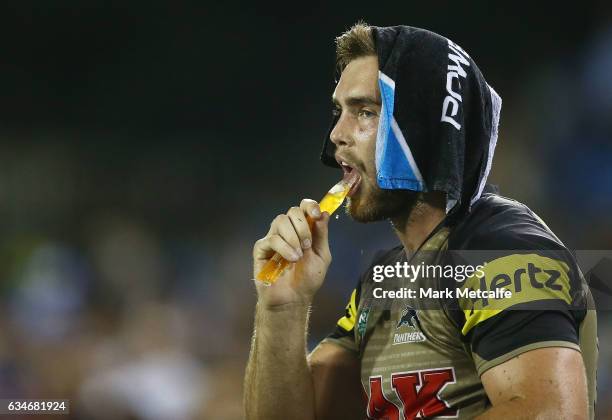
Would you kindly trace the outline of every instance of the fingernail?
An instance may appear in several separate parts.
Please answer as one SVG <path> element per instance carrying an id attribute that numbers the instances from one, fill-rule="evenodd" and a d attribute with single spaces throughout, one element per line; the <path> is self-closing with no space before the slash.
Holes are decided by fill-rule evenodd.
<path id="1" fill-rule="evenodd" d="M 298 249 L 295 249 L 296 254 L 298 255 L 298 259 L 302 257 L 303 257 L 303 252 L 301 248 L 296 248 Z"/>
<path id="2" fill-rule="evenodd" d="M 304 239 L 306 240 L 302 241 L 302 246 L 305 250 L 306 249 L 310 248 L 311 244 L 311 240 L 309 239 Z"/>
<path id="3" fill-rule="evenodd" d="M 319 217 L 321 214 L 320 210 L 318 208 L 314 208 L 311 212 L 312 216 L 317 217 Z"/>
<path id="4" fill-rule="evenodd" d="M 291 261 L 298 261 L 300 258 L 300 256 L 297 252 L 293 251 L 289 256 Z"/>

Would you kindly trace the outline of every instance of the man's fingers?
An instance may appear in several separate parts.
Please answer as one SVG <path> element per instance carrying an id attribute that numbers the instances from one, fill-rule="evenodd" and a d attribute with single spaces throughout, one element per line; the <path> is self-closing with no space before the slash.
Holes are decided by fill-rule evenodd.
<path id="1" fill-rule="evenodd" d="M 311 247 L 312 243 L 312 237 L 310 228 L 305 214 L 303 210 L 299 207 L 292 207 L 287 214 L 296 232 L 299 239 L 301 248 L 305 250 Z"/>
<path id="2" fill-rule="evenodd" d="M 303 199 L 300 204 L 300 207 L 304 213 L 311 217 L 312 219 L 316 220 L 320 219 L 321 215 L 319 204 L 315 200 L 309 199 Z"/>
<path id="3" fill-rule="evenodd" d="M 279 234 L 273 234 L 261 239 L 256 242 L 254 249 L 254 258 L 259 260 L 263 259 L 267 259 L 275 252 L 279 253 L 286 260 L 295 262 L 299 260 L 300 256 L 291 245 L 286 242 Z"/>
<path id="4" fill-rule="evenodd" d="M 312 219 L 312 248 L 315 253 L 326 260 L 331 261 L 331 256 L 328 241 L 328 232 L 329 214 L 326 212 L 321 212 L 319 204 L 315 201 L 310 199 L 303 199 L 300 204 L 300 208 Z"/>
<path id="5" fill-rule="evenodd" d="M 312 222 L 312 227 L 311 231 L 312 235 L 312 248 L 315 253 L 328 261 L 331 261 L 331 255 L 328 242 L 328 233 L 329 213 L 325 212 L 321 212 L 319 204 L 315 201 L 310 199 L 303 199 L 300 204 L 300 208 L 309 216 Z"/>
<path id="6" fill-rule="evenodd" d="M 313 243 L 312 247 L 314 252 L 322 258 L 330 262 L 331 260 L 331 255 L 329 247 L 328 236 L 328 227 L 330 216 L 328 212 L 323 212 L 319 220 L 315 220 L 313 224 Z"/>
<path id="7" fill-rule="evenodd" d="M 281 236 L 294 250 L 298 255 L 302 256 L 302 248 L 300 243 L 300 239 L 288 215 L 280 215 L 275 219 L 274 223 L 276 226 L 275 233 Z"/>
<path id="8" fill-rule="evenodd" d="M 277 216 L 274 220 L 266 237 L 256 242 L 254 249 L 254 259 L 269 259 L 274 252 L 278 252 L 282 257 L 289 261 L 297 261 L 304 255 L 303 250 L 311 249 L 324 260 L 331 261 L 331 256 L 328 241 L 328 230 L 329 216 L 327 212 L 321 213 L 319 205 L 316 201 L 309 199 L 303 199 L 299 207 L 293 207 L 285 214 Z"/>

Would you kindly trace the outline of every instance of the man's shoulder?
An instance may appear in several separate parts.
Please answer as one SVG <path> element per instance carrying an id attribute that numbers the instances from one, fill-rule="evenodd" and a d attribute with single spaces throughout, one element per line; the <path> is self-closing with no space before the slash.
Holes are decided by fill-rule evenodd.
<path id="1" fill-rule="evenodd" d="M 524 204 L 516 200 L 493 193 L 486 193 L 474 205 L 471 212 L 454 226 L 449 237 L 449 249 L 466 250 L 556 249 L 563 249 L 564 245 L 561 241 L 537 214 Z"/>

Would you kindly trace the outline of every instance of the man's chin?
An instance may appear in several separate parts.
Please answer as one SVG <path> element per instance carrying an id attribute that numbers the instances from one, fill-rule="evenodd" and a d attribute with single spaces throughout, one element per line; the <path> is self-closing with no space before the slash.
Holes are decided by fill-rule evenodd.
<path id="1" fill-rule="evenodd" d="M 418 197 L 418 193 L 404 190 L 386 190 L 378 189 L 373 192 L 367 192 L 361 187 L 355 194 L 347 198 L 346 213 L 352 217 L 355 221 L 362 223 L 367 223 L 381 221 L 409 215 L 417 201 Z"/>
<path id="2" fill-rule="evenodd" d="M 362 209 L 360 205 L 355 203 L 355 200 L 349 198 L 346 205 L 346 213 L 354 220 L 361 223 L 368 223 L 374 221 L 369 218 L 367 213 Z"/>
<path id="3" fill-rule="evenodd" d="M 365 197 L 361 190 L 352 196 L 347 198 L 346 213 L 352 217 L 356 221 L 360 223 L 368 223 L 375 222 L 387 219 L 386 215 L 380 213 L 377 201 L 371 197 Z"/>

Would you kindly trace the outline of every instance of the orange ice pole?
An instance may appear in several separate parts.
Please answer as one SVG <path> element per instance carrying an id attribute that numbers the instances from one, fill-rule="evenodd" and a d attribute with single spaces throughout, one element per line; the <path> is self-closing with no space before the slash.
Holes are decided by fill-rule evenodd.
<path id="1" fill-rule="evenodd" d="M 333 186 L 322 199 L 319 204 L 321 212 L 327 212 L 330 216 L 338 209 L 346 197 L 351 188 L 359 178 L 358 176 L 349 176 L 343 179 Z M 256 279 L 270 285 L 276 281 L 290 263 L 279 254 L 275 253 L 264 265 L 260 272 L 257 274 Z M 311 231 L 314 220 L 307 216 L 308 223 Z"/>

